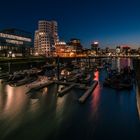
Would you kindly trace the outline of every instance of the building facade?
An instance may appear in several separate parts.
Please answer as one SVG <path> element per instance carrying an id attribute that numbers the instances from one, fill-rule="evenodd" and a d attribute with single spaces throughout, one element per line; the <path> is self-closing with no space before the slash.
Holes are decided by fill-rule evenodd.
<path id="1" fill-rule="evenodd" d="M 129 46 L 125 45 L 126 46 L 122 46 L 122 54 L 125 55 L 129 55 L 131 51 L 131 48 Z"/>
<path id="2" fill-rule="evenodd" d="M 99 42 L 95 41 L 91 44 L 91 50 L 93 55 L 97 55 L 99 51 Z"/>
<path id="3" fill-rule="evenodd" d="M 79 39 L 69 39 L 71 40 L 67 43 L 63 41 L 62 41 L 55 43 L 55 47 L 54 56 L 67 57 L 71 57 L 82 56 L 83 54 L 83 50 L 84 52 L 83 45 L 82 47 L 81 43 Z"/>
<path id="4" fill-rule="evenodd" d="M 50 21 L 42 20 L 38 22 L 38 30 L 35 31 L 34 41 L 35 53 L 39 54 L 40 55 L 51 56 L 53 52 L 54 48 L 54 46 L 58 41 L 59 43 L 58 30 L 58 26 L 56 21 Z"/>
<path id="5" fill-rule="evenodd" d="M 81 53 L 82 53 L 83 49 L 83 46 L 81 44 L 80 39 L 73 38 L 69 40 L 71 41 L 68 42 L 68 45 L 72 48 L 73 52 L 76 52 L 76 54 Z"/>
<path id="6" fill-rule="evenodd" d="M 30 50 L 32 47 L 32 40 L 31 33 L 21 30 L 12 28 L 13 29 L 7 29 L 0 31 L 0 56 L 7 57 L 25 56 L 30 55 Z"/>

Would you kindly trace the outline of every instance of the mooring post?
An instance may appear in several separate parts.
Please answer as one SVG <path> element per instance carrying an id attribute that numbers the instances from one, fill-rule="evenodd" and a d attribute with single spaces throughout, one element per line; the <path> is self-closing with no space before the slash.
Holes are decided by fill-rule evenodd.
<path id="1" fill-rule="evenodd" d="M 60 75 L 59 77 L 60 73 L 60 69 L 59 60 L 59 56 L 57 56 L 57 79 L 60 80 Z"/>

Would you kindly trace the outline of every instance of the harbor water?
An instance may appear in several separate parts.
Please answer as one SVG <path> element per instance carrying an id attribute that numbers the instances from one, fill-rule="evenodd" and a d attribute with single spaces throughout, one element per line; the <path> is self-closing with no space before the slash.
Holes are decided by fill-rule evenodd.
<path id="1" fill-rule="evenodd" d="M 26 85 L 18 87 L 11 87 L 7 85 L 0 83 L 0 140 L 12 140 L 10 139 L 19 140 L 84 140 L 105 140 L 103 139 L 112 140 L 140 140 L 140 118 L 137 107 L 136 90 L 137 85 L 134 83 L 132 90 L 117 90 L 105 87 L 103 87 L 103 82 L 106 77 L 107 73 L 105 69 L 100 69 L 102 70 L 95 71 L 94 75 L 95 75 L 94 79 L 98 81 L 98 85 L 97 86 L 91 95 L 84 104 L 79 104 L 78 99 L 84 94 L 85 90 L 76 89 L 72 89 L 66 94 L 62 97 L 57 97 L 57 91 L 59 87 L 55 84 L 54 84 L 39 91 L 35 91 L 32 95 L 33 96 L 29 96 L 25 93 L 29 90 Z M 110 60 L 113 67 L 120 69 L 125 66 L 130 66 L 133 68 L 132 60 L 128 59 L 116 59 Z"/>

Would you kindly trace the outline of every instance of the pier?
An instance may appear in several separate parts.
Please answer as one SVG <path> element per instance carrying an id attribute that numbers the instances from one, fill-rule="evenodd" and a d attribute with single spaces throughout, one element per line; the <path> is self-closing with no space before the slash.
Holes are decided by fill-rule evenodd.
<path id="1" fill-rule="evenodd" d="M 71 82 L 67 82 L 59 81 L 55 81 L 56 84 L 61 85 L 66 85 L 67 86 L 75 84 L 73 85 L 75 85 L 74 88 L 84 89 L 83 90 L 90 88 L 84 84 L 77 83 Z"/>
<path id="2" fill-rule="evenodd" d="M 58 91 L 58 96 L 61 97 L 67 93 L 65 92 L 67 92 L 73 88 L 77 88 L 85 90 L 89 88 L 90 87 L 88 87 L 84 84 L 77 83 L 71 82 L 55 81 L 56 84 L 59 85 L 64 85 L 69 87 L 66 87 L 60 91 Z"/>
<path id="3" fill-rule="evenodd" d="M 58 96 L 61 97 L 67 92 L 73 88 L 73 87 L 77 85 L 73 84 L 71 85 L 70 86 L 65 88 L 62 90 L 58 92 Z"/>
<path id="4" fill-rule="evenodd" d="M 68 86 L 69 87 L 66 87 L 60 91 L 58 91 L 58 96 L 61 97 L 64 95 L 66 95 L 64 94 L 73 88 L 77 88 L 86 90 L 86 91 L 83 96 L 82 96 L 77 100 L 81 103 L 84 103 L 87 98 L 88 98 L 91 93 L 96 87 L 98 85 L 98 81 L 94 81 L 94 82 L 90 87 L 85 85 L 85 84 L 76 83 L 70 82 L 55 81 L 56 84 Z"/>
<path id="5" fill-rule="evenodd" d="M 91 92 L 95 89 L 98 84 L 98 81 L 94 81 L 93 85 L 90 87 L 89 88 L 83 95 L 84 96 L 82 96 L 77 100 L 81 103 L 84 103 L 89 96 L 90 96 Z"/>
<path id="6" fill-rule="evenodd" d="M 52 85 L 54 82 L 55 81 L 49 81 L 44 84 L 42 84 L 39 86 L 31 88 L 26 94 L 28 94 L 32 92 L 37 91 L 45 87 Z"/>

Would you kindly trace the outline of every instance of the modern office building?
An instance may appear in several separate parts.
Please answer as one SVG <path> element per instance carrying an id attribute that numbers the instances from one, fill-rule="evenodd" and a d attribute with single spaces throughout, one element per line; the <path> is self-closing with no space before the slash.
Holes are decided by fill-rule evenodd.
<path id="1" fill-rule="evenodd" d="M 8 57 L 25 56 L 29 55 L 30 53 L 30 48 L 32 48 L 32 38 L 30 33 L 25 31 L 13 28 L 9 29 L 7 29 L 0 31 L 0 56 Z"/>
<path id="2" fill-rule="evenodd" d="M 91 49 L 93 54 L 97 55 L 99 50 L 99 42 L 95 41 L 91 44 Z"/>
<path id="3" fill-rule="evenodd" d="M 78 53 L 82 53 L 83 49 L 83 45 L 82 47 L 80 40 L 81 39 L 74 38 L 70 39 L 71 40 L 67 43 L 72 49 L 74 53 L 75 51 L 78 55 Z"/>
<path id="4" fill-rule="evenodd" d="M 65 56 L 67 55 L 68 45 L 63 41 L 61 41 L 57 43 L 56 42 L 55 47 L 54 56 L 62 56 L 60 57 Z"/>
<path id="5" fill-rule="evenodd" d="M 129 55 L 131 50 L 131 47 L 127 46 L 128 45 L 123 45 L 122 48 L 122 53 L 125 55 Z"/>
<path id="6" fill-rule="evenodd" d="M 54 56 L 67 57 L 73 57 L 80 56 L 82 55 L 84 50 L 82 45 L 81 44 L 80 40 L 78 39 L 69 39 L 71 40 L 67 43 L 63 41 L 62 41 L 55 43 L 55 47 Z"/>
<path id="7" fill-rule="evenodd" d="M 35 52 L 39 54 L 40 55 L 42 55 L 51 56 L 54 49 L 54 45 L 58 42 L 59 42 L 58 31 L 58 26 L 56 21 L 50 21 L 42 20 L 38 22 L 38 30 L 35 31 L 34 42 Z"/>
<path id="8" fill-rule="evenodd" d="M 122 47 L 118 46 L 116 48 L 116 55 L 119 55 L 121 52 L 121 48 Z"/>

